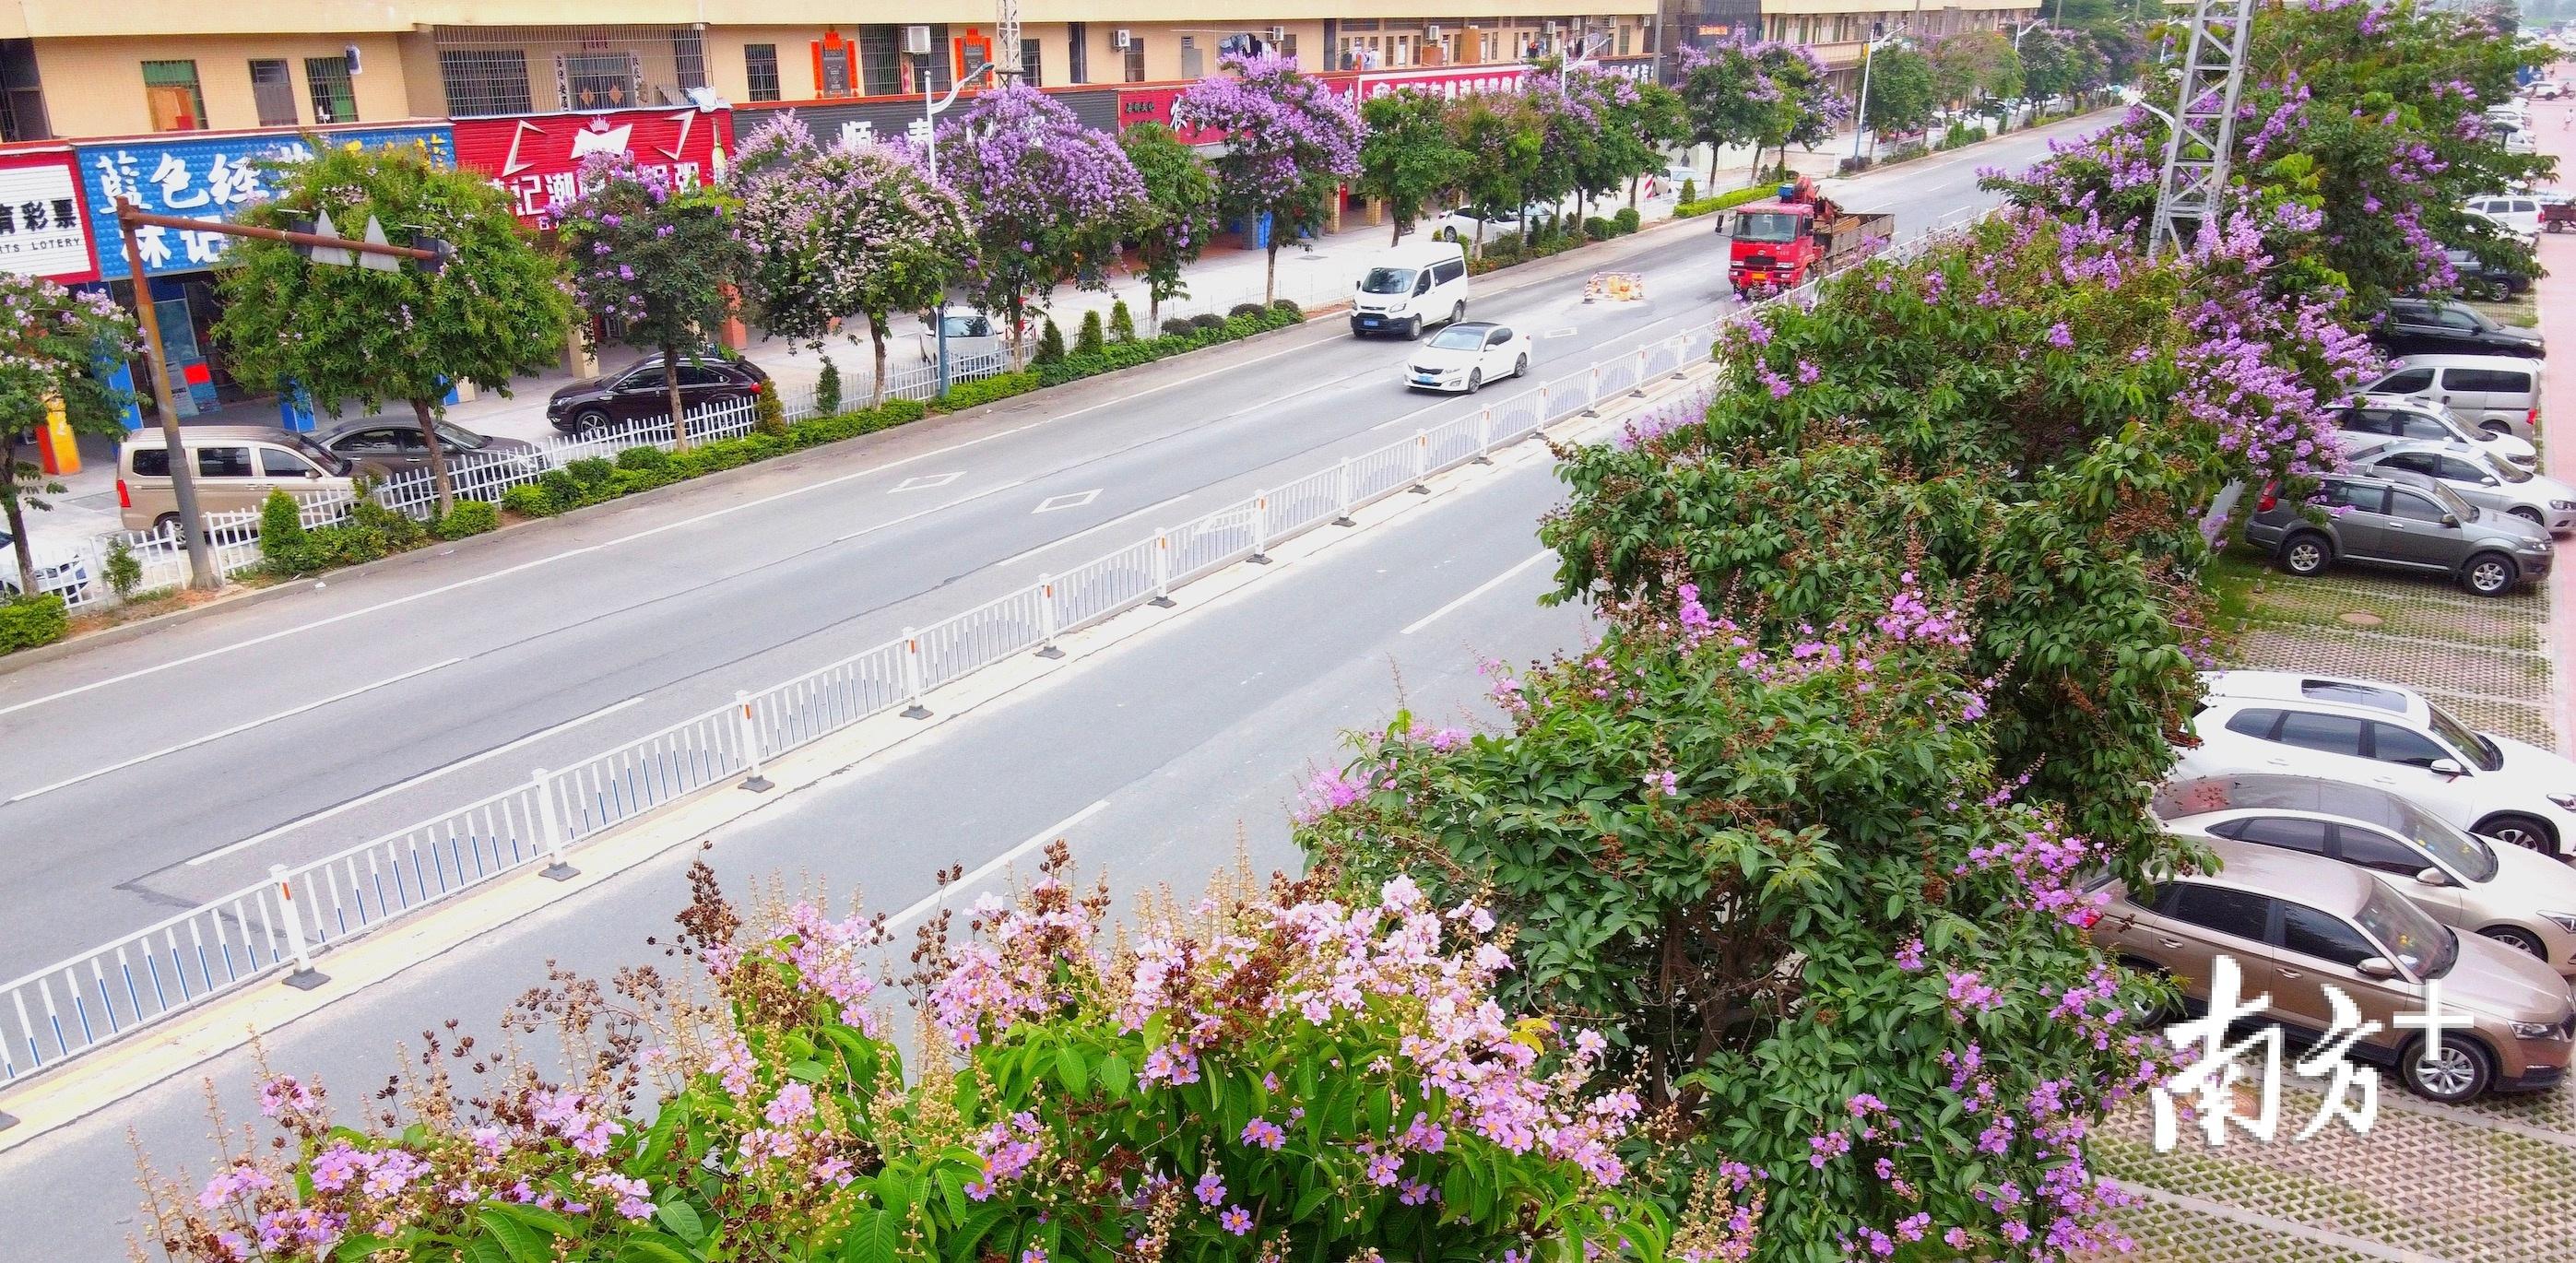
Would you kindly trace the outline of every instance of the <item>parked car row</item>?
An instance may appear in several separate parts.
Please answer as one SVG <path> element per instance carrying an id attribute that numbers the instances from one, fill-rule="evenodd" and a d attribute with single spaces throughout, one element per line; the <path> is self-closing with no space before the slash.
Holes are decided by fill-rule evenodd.
<path id="1" fill-rule="evenodd" d="M 2576 870 L 2563 861 L 2576 847 L 2576 763 L 2542 749 L 2467 727 L 2418 691 L 2373 681 L 2266 671 L 2207 672 L 2189 748 L 2151 806 L 2164 828 L 2208 847 L 2218 868 L 2132 888 L 2105 876 L 2096 885 L 2107 900 L 2094 934 L 2127 965 L 2174 979 L 2189 1005 L 2206 1005 L 2215 959 L 2229 956 L 2242 974 L 2242 996 L 2269 996 L 2266 1018 L 2305 1042 L 2330 1037 L 2336 1018 L 2326 988 L 2338 989 L 2376 1029 L 2354 1043 L 2352 1054 L 2391 1067 L 2414 1092 L 2442 1102 L 2561 1084 L 2576 1046 Z M 2441 1008 L 2469 1022 L 2446 1033 L 2438 1057 L 2398 1015 L 2424 1013 L 2438 985 Z"/>
<path id="2" fill-rule="evenodd" d="M 189 461 L 201 513 L 256 510 L 272 491 L 286 490 L 299 496 L 327 493 L 355 494 L 360 479 L 374 482 L 428 467 L 427 441 L 416 422 L 382 418 L 352 423 L 318 437 L 267 426 L 193 425 L 181 429 L 182 448 Z M 128 434 L 118 453 L 117 496 L 123 524 L 128 530 L 169 533 L 180 521 L 166 438 L 157 428 Z M 452 464 L 483 460 L 545 460 L 542 449 L 525 441 L 486 436 L 444 420 L 436 422 L 439 439 Z"/>

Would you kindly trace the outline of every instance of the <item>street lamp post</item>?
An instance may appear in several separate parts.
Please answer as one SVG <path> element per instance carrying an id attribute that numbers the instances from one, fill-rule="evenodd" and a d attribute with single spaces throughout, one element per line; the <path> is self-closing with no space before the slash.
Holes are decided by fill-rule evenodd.
<path id="1" fill-rule="evenodd" d="M 1861 159 L 1863 134 L 1869 132 L 1874 150 L 1874 130 L 1867 125 L 1867 111 L 1871 69 L 1877 49 L 1902 37 L 1907 25 L 1900 22 L 1895 30 L 1874 38 L 1865 45 L 1861 88 L 1855 120 L 1855 134 L 1852 158 L 1856 164 Z"/>
<path id="2" fill-rule="evenodd" d="M 2021 30 L 2016 33 L 2012 43 L 2017 59 L 2022 39 L 2034 31 L 2048 26 L 2048 20 L 2040 19 L 2024 25 Z M 2028 89 L 2026 84 L 2024 90 L 2026 99 Z"/>
<path id="3" fill-rule="evenodd" d="M 935 136 L 935 117 L 953 105 L 959 95 L 978 79 L 996 71 L 995 63 L 986 61 L 958 80 L 944 98 L 934 99 L 935 88 L 926 72 L 923 75 L 925 108 L 923 142 L 926 154 L 928 176 L 934 184 L 939 180 Z M 947 300 L 944 289 L 934 309 L 936 369 L 936 392 L 941 395 L 947 394 L 950 384 L 950 370 L 945 315 Z"/>

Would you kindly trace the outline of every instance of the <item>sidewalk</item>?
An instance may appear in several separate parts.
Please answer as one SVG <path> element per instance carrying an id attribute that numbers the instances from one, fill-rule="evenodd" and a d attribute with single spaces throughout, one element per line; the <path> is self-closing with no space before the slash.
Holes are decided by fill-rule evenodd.
<path id="1" fill-rule="evenodd" d="M 2537 252 L 2544 276 L 2535 283 L 2540 330 L 2564 349 L 2576 346 L 2576 241 L 2558 233 L 2543 233 Z M 2576 481 L 2576 441 L 2556 441 L 2556 423 L 2576 417 L 2576 375 L 2560 372 L 2544 374 L 2539 443 L 2548 474 L 2562 481 Z M 2555 659 L 2560 680 L 2576 680 L 2576 565 L 2571 565 L 2562 544 L 2560 561 L 2549 580 L 2551 638 L 2547 647 Z M 2564 124 L 2576 111 L 2576 101 L 2535 102 L 2534 128 L 2543 152 L 2557 159 L 2564 173 L 2576 159 L 2576 133 L 2546 125 L 2553 114 Z M 2562 750 L 2576 755 L 2576 689 L 2559 697 L 2558 726 Z"/>

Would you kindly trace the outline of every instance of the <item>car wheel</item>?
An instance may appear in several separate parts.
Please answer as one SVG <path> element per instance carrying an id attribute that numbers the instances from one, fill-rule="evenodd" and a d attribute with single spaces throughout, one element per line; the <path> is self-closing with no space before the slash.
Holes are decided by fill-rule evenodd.
<path id="1" fill-rule="evenodd" d="M 2449 1035 L 2441 1041 L 2441 1056 L 2428 1062 L 2424 1055 L 2426 1041 L 2420 1038 L 2409 1042 L 2400 1055 L 2400 1070 L 2407 1087 L 2419 1095 L 2441 1103 L 2454 1104 L 2468 1101 L 2484 1093 L 2494 1078 L 2494 1058 L 2477 1041 L 2462 1035 Z"/>
<path id="2" fill-rule="evenodd" d="M 2545 961 L 2547 957 L 2546 947 L 2538 937 L 2527 930 L 2514 926 L 2495 926 L 2479 931 L 2482 936 Z"/>
<path id="3" fill-rule="evenodd" d="M 1516 358 L 1513 376 L 1517 378 L 1525 376 L 1528 366 L 1528 357 L 1525 353 Z"/>
<path id="4" fill-rule="evenodd" d="M 2547 855 L 2558 854 L 2557 840 L 2547 825 L 2534 817 L 2518 813 L 2501 813 L 2482 820 L 2474 827 L 2473 832 Z"/>
<path id="5" fill-rule="evenodd" d="M 1453 326 L 1463 321 L 1465 313 L 1463 301 L 1452 304 L 1453 308 L 1447 323 Z"/>
<path id="6" fill-rule="evenodd" d="M 1480 392 L 1483 381 L 1480 370 L 1472 370 L 1466 384 L 1466 392 L 1471 395 Z"/>
<path id="7" fill-rule="evenodd" d="M 578 436 L 594 428 L 607 426 L 611 420 L 604 411 L 594 408 L 581 410 L 573 418 L 573 435 Z"/>
<path id="8" fill-rule="evenodd" d="M 2545 526 L 2545 522 L 2542 516 L 2537 510 L 2524 506 L 2518 506 L 2509 510 L 2510 514 L 2536 525 Z"/>
<path id="9" fill-rule="evenodd" d="M 1410 341 L 1418 341 L 1422 335 L 1425 327 L 1424 321 L 1419 316 L 1408 320 L 1403 329 L 1403 336 Z"/>
<path id="10" fill-rule="evenodd" d="M 2518 578 L 2518 569 L 2511 559 L 2499 553 L 2481 553 L 2471 558 L 2461 571 L 2461 581 L 2471 592 L 2483 596 L 2500 596 L 2511 590 Z"/>
<path id="11" fill-rule="evenodd" d="M 152 534 L 174 541 L 178 538 L 181 518 L 177 512 L 169 512 L 159 516 L 153 523 Z"/>
<path id="12" fill-rule="evenodd" d="M 2314 532 L 2303 532 L 2293 536 L 2282 545 L 2278 558 L 2279 564 L 2286 572 L 2303 577 L 2312 576 L 2322 571 L 2331 562 L 2331 548 L 2325 537 Z"/>

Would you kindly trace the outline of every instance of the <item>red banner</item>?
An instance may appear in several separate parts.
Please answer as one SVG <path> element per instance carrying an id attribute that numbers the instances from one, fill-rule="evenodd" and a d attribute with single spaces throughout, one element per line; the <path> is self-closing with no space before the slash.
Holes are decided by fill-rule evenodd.
<path id="1" fill-rule="evenodd" d="M 559 114 L 460 119 L 453 121 L 456 157 L 460 167 L 485 173 L 510 195 L 521 220 L 535 225 L 548 210 L 579 197 L 577 173 L 583 159 L 595 154 L 626 154 L 642 169 L 667 171 L 680 188 L 716 179 L 732 143 L 730 111 L 675 108 L 588 114 Z"/>
<path id="2" fill-rule="evenodd" d="M 1363 72 L 1358 77 L 1362 100 L 1386 95 L 1407 87 L 1427 96 L 1452 98 L 1478 93 L 1501 93 L 1518 91 L 1530 68 L 1525 64 L 1514 63 L 1459 67 L 1438 67 L 1390 71 Z"/>

